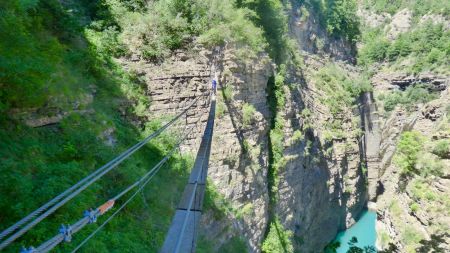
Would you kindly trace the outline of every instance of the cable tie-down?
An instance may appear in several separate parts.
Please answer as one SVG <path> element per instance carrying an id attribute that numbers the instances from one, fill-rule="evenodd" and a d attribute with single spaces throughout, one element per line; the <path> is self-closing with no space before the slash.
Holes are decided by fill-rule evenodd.
<path id="1" fill-rule="evenodd" d="M 93 210 L 91 207 L 89 210 L 85 210 L 84 213 L 84 217 L 88 217 L 89 219 L 89 224 L 95 223 L 97 220 L 98 216 L 98 212 L 97 210 Z"/>
<path id="2" fill-rule="evenodd" d="M 64 237 L 64 241 L 67 242 L 71 242 L 72 236 L 72 229 L 70 225 L 64 226 L 66 225 L 62 224 L 59 230 L 59 231 Z"/>

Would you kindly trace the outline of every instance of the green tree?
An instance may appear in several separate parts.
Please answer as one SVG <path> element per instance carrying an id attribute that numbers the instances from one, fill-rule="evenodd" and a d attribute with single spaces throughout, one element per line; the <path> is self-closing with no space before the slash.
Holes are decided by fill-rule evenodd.
<path id="1" fill-rule="evenodd" d="M 262 248 L 263 253 L 293 253 L 294 250 L 291 239 L 292 241 L 293 232 L 284 229 L 278 218 L 276 218 L 270 225 L 269 232 L 263 243 Z"/>
<path id="2" fill-rule="evenodd" d="M 402 134 L 399 142 L 397 146 L 397 150 L 394 159 L 395 164 L 400 167 L 401 173 L 406 175 L 410 175 L 417 172 L 416 167 L 419 152 L 422 150 L 422 145 L 424 140 L 422 135 L 418 132 L 414 131 L 407 131 Z"/>

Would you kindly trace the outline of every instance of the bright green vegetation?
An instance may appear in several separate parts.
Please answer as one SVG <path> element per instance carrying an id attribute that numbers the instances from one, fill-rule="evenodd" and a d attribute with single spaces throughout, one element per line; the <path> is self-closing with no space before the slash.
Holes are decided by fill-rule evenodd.
<path id="1" fill-rule="evenodd" d="M 93 25 L 102 33 L 101 39 L 116 41 L 115 48 L 120 48 L 121 54 L 137 53 L 150 60 L 161 60 L 169 55 L 172 50 L 188 46 L 196 37 L 199 42 L 208 46 L 222 45 L 226 42 L 247 46 L 243 49 L 248 56 L 265 50 L 266 44 L 262 35 L 263 31 L 252 23 L 247 17 L 252 14 L 248 10 L 235 7 L 231 1 L 203 0 L 188 1 L 176 0 L 168 0 L 152 1 L 147 4 L 143 1 L 138 0 L 132 1 L 106 0 L 104 6 L 112 13 L 111 18 L 105 22 L 98 22 Z M 111 50 L 118 52 L 113 48 L 106 48 Z"/>
<path id="2" fill-rule="evenodd" d="M 419 152 L 422 150 L 422 146 L 424 138 L 420 133 L 416 132 L 404 132 L 401 137 L 399 142 L 397 146 L 397 151 L 395 157 L 395 162 L 401 169 L 403 174 L 410 174 L 418 172 L 416 166 Z"/>
<path id="3" fill-rule="evenodd" d="M 322 99 L 322 102 L 329 107 L 333 116 L 337 116 L 356 103 L 358 98 L 361 93 L 371 90 L 371 86 L 366 79 L 359 79 L 349 76 L 345 70 L 335 64 L 328 64 L 315 73 L 314 79 L 317 87 L 325 92 L 327 96 Z"/>
<path id="4" fill-rule="evenodd" d="M 221 118 L 224 116 L 226 109 L 226 105 L 223 101 L 218 99 L 217 104 L 216 113 L 216 117 L 220 119 Z"/>
<path id="5" fill-rule="evenodd" d="M 386 62 L 396 70 L 402 70 L 403 72 L 418 73 L 425 71 L 442 72 L 446 73 L 449 62 L 450 51 L 448 47 L 448 42 L 450 39 L 450 31 L 445 31 L 442 24 L 433 24 L 429 22 L 420 25 L 408 32 L 403 33 L 395 40 L 391 42 L 386 38 L 382 28 L 369 29 L 363 34 L 362 39 L 363 46 L 358 55 L 358 64 L 365 66 L 369 66 L 376 62 Z M 404 61 L 411 62 L 405 65 L 400 64 Z"/>
<path id="6" fill-rule="evenodd" d="M 116 57 L 136 55 L 152 61 L 160 61 L 175 49 L 188 48 L 195 40 L 208 46 L 219 45 L 227 42 L 241 45 L 246 56 L 251 56 L 266 49 L 267 45 L 262 29 L 258 28 L 248 17 L 252 16 L 248 9 L 238 8 L 230 1 L 188 1 L 166 0 L 149 2 L 138 0 L 64 1 L 64 5 L 55 0 L 43 1 L 35 0 L 25 1 L 13 0 L 0 3 L 0 122 L 0 152 L 3 158 L 0 162 L 1 178 L 0 189 L 2 196 L 0 220 L 2 229 L 19 219 L 114 157 L 160 125 L 158 121 L 148 122 L 141 130 L 128 123 L 128 117 L 145 117 L 150 102 L 144 95 L 139 78 L 122 70 L 111 58 Z M 145 190 L 143 196 L 134 201 L 97 236 L 92 239 L 86 247 L 95 248 L 97 252 L 106 252 L 112 248 L 121 252 L 156 252 L 162 244 L 180 193 L 185 183 L 191 159 L 176 155 Z M 9 248 L 10 252 L 17 252 L 20 245 L 36 246 L 49 236 L 55 234 L 60 224 L 73 222 L 81 217 L 83 210 L 100 205 L 151 168 L 175 144 L 177 133 L 171 133 L 162 136 L 131 157 L 118 168 L 33 230 L 13 247 Z M 90 93 L 93 87 L 96 91 L 93 103 L 76 109 L 92 109 L 90 114 L 72 113 L 59 124 L 38 128 L 30 128 L 9 117 L 7 112 L 12 108 L 19 109 L 42 107 L 48 104 L 69 111 L 73 109 L 73 104 Z M 56 251 L 67 251 L 94 229 L 96 225 L 90 227 L 74 236 L 74 242 Z M 223 247 L 223 252 L 232 252 L 246 247 L 238 237 Z M 103 134 L 106 129 L 114 129 L 113 135 L 116 140 L 113 146 L 108 145 Z M 127 117 L 121 116 L 118 109 L 124 106 L 118 101 L 131 101 L 126 109 Z M 250 206 L 245 206 L 239 215 L 244 216 L 253 210 Z M 56 113 L 50 110 L 48 117 Z"/>
<path id="7" fill-rule="evenodd" d="M 445 30 L 442 24 L 434 24 L 430 21 L 420 24 L 419 19 L 426 14 L 445 15 L 450 15 L 450 3 L 447 1 L 442 2 L 436 1 L 412 0 L 391 1 L 385 0 L 364 0 L 363 6 L 368 9 L 379 13 L 386 12 L 393 14 L 405 8 L 411 10 L 413 15 L 412 26 L 410 30 L 399 35 L 395 40 L 389 41 L 386 36 L 387 32 L 384 24 L 374 28 L 365 28 L 363 33 L 361 41 L 364 46 L 359 50 L 358 57 L 358 64 L 368 68 L 375 63 L 385 63 L 386 68 L 399 71 L 416 74 L 426 71 L 441 73 L 448 73 L 448 69 L 450 54 L 448 43 L 450 39 L 450 32 Z"/>
<path id="8" fill-rule="evenodd" d="M 144 108 L 149 103 L 141 90 L 139 80 L 132 75 L 126 73 L 111 61 L 111 56 L 124 50 L 117 47 L 114 36 L 105 36 L 114 32 L 112 21 L 102 18 L 117 15 L 109 12 L 110 2 L 83 1 L 73 2 L 67 1 L 67 7 L 54 0 L 44 1 L 1 1 L 0 6 L 0 100 L 1 107 L 0 126 L 0 191 L 2 195 L 0 221 L 2 230 L 38 207 L 140 140 L 161 125 L 157 120 L 147 123 L 141 130 L 130 124 L 128 118 L 121 116 L 118 109 L 121 105 L 116 101 L 130 101 L 127 111 L 130 116 L 144 116 Z M 162 244 L 180 194 L 185 184 L 192 158 L 175 155 L 145 189 L 142 196 L 130 203 L 128 207 L 85 246 L 98 252 L 109 252 L 112 248 L 119 252 L 156 252 Z M 72 223 L 81 218 L 84 210 L 97 207 L 143 175 L 173 147 L 178 133 L 170 132 L 159 137 L 133 155 L 117 168 L 39 225 L 5 252 L 17 252 L 21 245 L 36 246 L 55 234 L 60 224 Z M 96 90 L 93 103 L 78 109 L 92 109 L 90 114 L 72 113 L 58 124 L 37 128 L 31 128 L 9 117 L 8 108 L 42 107 L 52 98 L 59 98 L 50 105 L 67 110 L 73 109 L 73 104 L 90 91 L 92 84 Z M 73 243 L 61 247 L 54 252 L 67 252 L 98 226 L 92 225 L 74 236 Z M 115 141 L 113 146 L 107 144 L 103 132 L 112 128 Z M 85 16 L 96 20 L 88 25 Z M 103 222 L 108 215 L 100 218 L 98 222 Z M 48 117 L 55 113 L 50 110 Z"/>
<path id="9" fill-rule="evenodd" d="M 408 253 L 411 252 L 411 253 L 416 252 L 415 249 L 415 245 L 419 243 L 424 237 L 421 232 L 418 231 L 415 227 L 407 224 L 401 232 L 402 237 L 402 241 L 406 246 L 406 250 Z"/>
<path id="10" fill-rule="evenodd" d="M 414 85 L 406 88 L 405 91 L 394 91 L 386 94 L 380 94 L 378 97 L 379 100 L 383 102 L 385 112 L 390 112 L 396 108 L 396 106 L 400 105 L 405 108 L 410 112 L 415 110 L 418 103 L 425 103 L 437 98 L 438 98 L 438 94 L 429 92 L 427 88 L 422 85 Z"/>
<path id="11" fill-rule="evenodd" d="M 397 150 L 394 159 L 395 164 L 400 167 L 402 174 L 409 176 L 415 175 L 419 175 L 424 178 L 428 178 L 431 176 L 442 176 L 444 167 L 440 159 L 435 155 L 431 154 L 427 142 L 428 140 L 418 132 L 412 131 L 403 133 L 397 146 Z M 445 147 L 446 140 L 441 140 L 436 145 L 441 146 L 443 142 Z"/>
<path id="12" fill-rule="evenodd" d="M 282 169 L 284 161 L 283 157 L 284 143 L 284 135 L 283 130 L 284 124 L 284 120 L 280 113 L 285 104 L 284 81 L 286 72 L 285 65 L 282 65 L 276 76 L 269 79 L 268 85 L 269 97 L 276 98 L 268 102 L 273 115 L 271 125 L 271 129 L 269 137 L 270 152 L 269 159 L 269 189 L 272 203 L 275 203 L 277 198 L 279 179 L 278 175 L 280 169 Z"/>
<path id="13" fill-rule="evenodd" d="M 291 138 L 292 144 L 295 144 L 296 143 L 304 140 L 304 135 L 301 130 L 295 130 L 292 136 L 292 140 Z"/>
<path id="14" fill-rule="evenodd" d="M 284 135 L 283 130 L 284 124 L 284 120 L 280 113 L 283 110 L 285 102 L 285 94 L 284 87 L 285 83 L 286 67 L 285 65 L 281 65 L 277 74 L 269 79 L 268 84 L 268 96 L 276 99 L 269 100 L 269 107 L 272 113 L 271 126 L 269 137 L 269 161 L 268 182 L 268 186 L 270 201 L 269 213 L 270 217 L 270 226 L 266 232 L 267 234 L 262 246 L 262 250 L 264 253 L 289 252 L 293 252 L 292 239 L 293 235 L 292 231 L 285 229 L 275 214 L 273 208 L 275 207 L 277 200 L 279 180 L 279 172 L 285 165 L 286 160 L 283 158 L 284 144 Z"/>
<path id="15" fill-rule="evenodd" d="M 433 153 L 441 158 L 445 158 L 449 159 L 450 157 L 450 140 L 442 139 L 444 140 L 439 140 L 434 147 L 432 151 Z"/>
<path id="16" fill-rule="evenodd" d="M 262 252 L 267 253 L 293 253 L 294 250 L 291 239 L 292 241 L 293 232 L 284 229 L 278 218 L 275 218 L 270 225 L 269 231 L 267 236 L 263 243 L 262 248 Z"/>
<path id="17" fill-rule="evenodd" d="M 346 135 L 343 128 L 344 127 L 343 120 L 344 120 L 343 115 L 349 112 L 357 103 L 360 94 L 371 90 L 371 86 L 365 78 L 361 77 L 353 77 L 348 75 L 346 71 L 336 64 L 328 64 L 317 71 L 313 77 L 316 87 L 324 92 L 326 95 L 320 98 L 322 103 L 328 107 L 333 116 L 332 120 L 326 122 L 326 126 L 327 132 L 325 133 L 327 141 L 335 138 L 340 139 L 344 138 Z M 354 128 L 359 130 L 359 124 Z"/>
<path id="18" fill-rule="evenodd" d="M 254 106 L 248 103 L 244 103 L 243 107 L 242 108 L 242 121 L 245 127 L 251 124 L 254 118 L 254 116 L 256 112 L 256 110 Z"/>
<path id="19" fill-rule="evenodd" d="M 440 1 L 418 0 L 398 0 L 394 1 L 388 0 L 363 0 L 363 6 L 371 9 L 378 13 L 384 13 L 394 14 L 400 10 L 406 8 L 410 8 L 413 12 L 414 16 L 421 16 L 426 14 L 430 12 L 446 15 L 450 15 L 450 4 L 446 1 Z"/>
<path id="20" fill-rule="evenodd" d="M 283 7 L 281 3 L 273 0 L 259 1 L 244 1 L 237 1 L 260 14 L 255 22 L 263 27 L 269 46 L 270 55 L 278 65 L 278 70 L 276 75 L 269 79 L 267 89 L 269 100 L 269 107 L 272 113 L 271 126 L 269 137 L 269 165 L 268 180 L 270 199 L 270 226 L 263 244 L 263 252 L 293 252 L 291 237 L 293 232 L 284 229 L 272 209 L 276 204 L 277 199 L 279 180 L 279 173 L 286 164 L 286 160 L 283 156 L 284 146 L 284 135 L 283 128 L 285 123 L 281 113 L 284 109 L 285 99 L 285 88 L 288 88 L 285 79 L 287 75 L 287 67 L 293 65 L 301 69 L 303 65 L 301 58 L 296 50 L 295 42 L 288 40 L 287 29 L 287 20 L 283 12 Z M 318 15 L 323 27 L 326 28 L 328 33 L 336 37 L 342 37 L 350 42 L 355 43 L 359 33 L 359 23 L 356 14 L 356 2 L 352 0 L 328 1 L 322 1 L 310 0 L 312 1 L 301 1 L 302 6 L 301 10 L 304 16 L 308 15 L 311 9 Z M 292 141 L 302 140 L 303 136 L 302 132 L 297 132 Z M 284 8 L 289 9 L 290 7 L 288 3 Z M 305 123 L 305 130 L 309 125 Z M 305 117 L 305 122 L 309 121 Z"/>
<path id="21" fill-rule="evenodd" d="M 236 219 L 241 219 L 245 216 L 249 216 L 253 211 L 253 205 L 250 203 L 248 203 L 243 206 L 239 208 L 234 208 L 231 202 L 225 198 L 222 194 L 219 193 L 212 183 L 208 182 L 207 185 L 207 189 L 205 194 L 204 205 L 205 210 L 211 210 L 215 220 L 223 220 L 228 217 L 232 217 Z M 224 244 L 220 248 L 217 252 L 248 252 L 246 243 L 243 239 L 238 236 L 234 236 Z M 205 252 L 203 253 L 215 252 L 214 247 L 214 241 L 207 240 L 205 236 L 201 236 L 197 243 L 197 247 L 196 252 Z"/>
<path id="22" fill-rule="evenodd" d="M 313 10 L 319 15 L 318 19 L 321 23 L 326 29 L 328 33 L 337 37 L 341 37 L 355 44 L 360 35 L 359 26 L 359 19 L 356 14 L 357 9 L 357 5 L 355 0 L 305 0 L 306 6 L 312 6 Z"/>
<path id="23" fill-rule="evenodd" d="M 436 190 L 433 184 L 437 177 L 443 176 L 445 168 L 442 158 L 438 156 L 441 150 L 448 148 L 447 144 L 447 140 L 432 141 L 418 132 L 412 131 L 408 131 L 403 133 L 397 146 L 397 150 L 394 159 L 395 164 L 401 169 L 401 190 L 405 191 L 410 196 L 411 200 L 409 206 L 410 211 L 414 213 L 435 213 L 437 221 L 430 226 L 429 230 L 436 234 L 441 234 L 448 230 L 448 225 L 440 221 L 439 216 L 444 216 L 449 214 L 448 210 L 450 207 L 450 198 Z M 407 252 L 415 252 L 420 245 L 424 245 L 424 235 L 412 226 L 406 225 L 402 217 L 402 208 L 397 201 L 393 201 L 390 210 L 394 222 L 398 228 Z"/>
<path id="24" fill-rule="evenodd" d="M 233 93 L 232 86 L 228 84 L 222 89 L 222 93 L 223 97 L 225 100 L 229 100 L 233 99 Z"/>
<path id="25" fill-rule="evenodd" d="M 89 57 L 89 51 L 84 48 L 71 47 L 67 48 L 66 44 L 75 37 L 80 27 L 74 24 L 72 19 L 67 15 L 56 1 L 46 1 L 42 3 L 38 1 L 21 1 L 15 0 L 0 2 L 0 53 L 0 109 L 3 115 L 3 111 L 12 107 L 27 107 L 42 106 L 46 101 L 48 97 L 60 93 L 64 93 L 68 99 L 72 98 L 81 91 L 81 85 L 92 81 L 83 77 L 84 70 L 95 64 L 95 58 Z M 48 31 L 51 26 L 54 31 Z"/>

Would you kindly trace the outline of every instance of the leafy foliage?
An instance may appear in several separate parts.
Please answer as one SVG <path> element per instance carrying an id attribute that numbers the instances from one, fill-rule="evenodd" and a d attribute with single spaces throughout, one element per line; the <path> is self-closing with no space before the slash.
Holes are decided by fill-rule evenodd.
<path id="1" fill-rule="evenodd" d="M 450 141 L 445 139 L 438 141 L 433 149 L 433 153 L 437 155 L 442 158 L 450 158 Z"/>
<path id="2" fill-rule="evenodd" d="M 355 0 L 310 0 L 309 2 L 320 16 L 319 19 L 326 28 L 328 33 L 335 36 L 341 36 L 350 42 L 355 43 L 358 39 L 360 34 L 359 27 L 359 19 L 356 13 L 357 9 L 357 5 Z"/>
<path id="3" fill-rule="evenodd" d="M 277 64 L 281 64 L 286 61 L 289 48 L 287 32 L 288 31 L 287 22 L 287 17 L 284 11 L 284 7 L 282 1 L 272 0 L 262 0 L 258 1 L 250 0 L 237 0 L 236 5 L 241 8 L 246 8 L 251 10 L 252 21 L 258 26 L 263 28 L 265 37 L 268 43 L 269 53 L 271 57 Z"/>
<path id="4" fill-rule="evenodd" d="M 273 77 L 269 78 L 268 84 L 269 106 L 272 113 L 271 128 L 269 138 L 270 151 L 269 156 L 269 189 L 272 203 L 276 202 L 276 194 L 278 191 L 278 187 L 279 179 L 278 174 L 283 164 L 284 136 L 283 130 L 284 124 L 284 120 L 278 112 L 284 107 L 285 101 L 284 84 L 284 80 L 286 73 L 286 65 L 281 65 L 278 73 Z"/>
<path id="5" fill-rule="evenodd" d="M 82 114 L 73 112 L 56 125 L 37 128 L 31 128 L 11 118 L 2 111 L 0 119 L 0 191 L 2 195 L 0 221 L 2 230 L 61 192 L 141 139 L 158 121 L 147 125 L 147 129 L 136 129 L 119 112 L 117 101 L 130 101 L 128 113 L 140 117 L 144 108 L 149 103 L 141 89 L 138 78 L 121 70 L 110 58 L 126 51 L 120 41 L 120 30 L 112 17 L 122 12 L 112 13 L 110 8 L 114 1 L 64 1 L 64 5 L 59 1 L 24 1 L 12 0 L 0 2 L 0 108 L 7 111 L 11 108 L 43 107 L 52 98 L 59 98 L 57 106 L 71 105 L 94 86 L 96 91 L 93 103 L 87 105 L 90 113 Z M 130 207 L 106 226 L 104 231 L 90 241 L 87 246 L 98 252 L 107 252 L 112 248 L 118 251 L 130 251 L 135 252 L 156 251 L 160 248 L 174 212 L 177 196 L 184 186 L 191 159 L 175 155 L 145 189 L 142 197 L 130 203 Z M 36 246 L 55 232 L 60 224 L 70 223 L 80 218 L 84 210 L 97 206 L 147 172 L 175 144 L 177 133 L 172 132 L 167 135 L 162 135 L 157 141 L 147 145 L 102 179 L 40 224 L 5 252 L 17 252 L 20 245 Z M 56 252 L 67 252 L 96 227 L 93 225 L 75 235 L 73 244 L 62 245 Z M 122 1 L 125 11 L 132 9 L 144 10 L 143 1 Z M 102 134 L 108 129 L 114 129 L 114 146 L 107 144 Z M 156 191 L 161 191 L 156 199 L 152 197 Z M 107 217 L 100 217 L 100 223 Z"/>
<path id="6" fill-rule="evenodd" d="M 342 113 L 344 109 L 349 107 L 355 103 L 360 94 L 371 90 L 371 85 L 366 80 L 353 78 L 349 76 L 342 68 L 335 64 L 329 64 L 315 72 L 314 79 L 318 88 L 324 91 L 328 95 L 321 100 L 330 108 L 332 114 L 335 116 L 340 113 Z"/>
<path id="7" fill-rule="evenodd" d="M 437 98 L 437 94 L 429 92 L 427 88 L 422 85 L 413 85 L 407 87 L 405 91 L 397 91 L 391 92 L 384 96 L 384 95 L 379 97 L 384 103 L 384 109 L 388 112 L 394 110 L 396 106 L 400 105 L 404 107 L 409 111 L 412 111 L 418 103 L 425 103 Z"/>
<path id="8" fill-rule="evenodd" d="M 412 73 L 417 73 L 428 70 L 431 71 L 446 71 L 441 67 L 448 65 L 450 52 L 448 46 L 448 41 L 450 37 L 450 32 L 445 30 L 442 24 L 434 24 L 428 22 L 413 30 L 402 34 L 395 40 L 390 42 L 385 38 L 384 33 L 380 28 L 371 29 L 363 34 L 362 39 L 363 46 L 358 55 L 358 63 L 363 66 L 368 66 L 376 62 L 388 62 L 393 64 L 409 58 L 412 63 L 406 66 L 406 70 Z M 405 66 L 401 66 L 402 70 L 405 71 Z"/>
<path id="9" fill-rule="evenodd" d="M 397 146 L 397 149 L 394 160 L 397 165 L 401 168 L 403 174 L 411 174 L 417 172 L 416 166 L 419 152 L 422 150 L 422 145 L 424 138 L 420 133 L 413 131 L 409 131 L 403 133 Z"/>
<path id="10" fill-rule="evenodd" d="M 293 253 L 294 249 L 292 243 L 292 238 L 293 234 L 290 230 L 285 230 L 283 226 L 277 217 L 270 225 L 269 232 L 266 238 L 263 243 L 262 248 L 262 252 L 267 253 Z"/>
<path id="11" fill-rule="evenodd" d="M 47 31 L 46 27 L 51 25 L 56 27 L 56 33 L 62 36 L 60 29 L 65 26 L 68 18 L 56 1 L 23 1 L 13 0 L 0 3 L 0 101 L 4 109 L 11 107 L 30 107 L 43 105 L 48 97 L 58 90 L 64 90 L 74 83 L 64 82 L 64 75 L 71 73 L 71 69 L 79 70 L 74 63 L 79 59 L 73 52 L 64 50 L 64 45 L 58 41 L 58 38 Z M 57 16 L 58 20 L 49 18 L 43 21 L 41 16 L 48 12 L 54 13 L 49 17 Z M 75 60 L 68 62 L 69 57 L 75 58 Z"/>
<path id="12" fill-rule="evenodd" d="M 388 12 L 386 13 L 394 14 L 400 10 L 404 8 L 410 8 L 413 12 L 414 16 L 422 16 L 430 12 L 440 14 L 446 15 L 450 14 L 450 3 L 446 2 L 433 1 L 421 0 L 398 0 L 394 1 L 390 0 L 364 0 L 363 4 L 366 8 L 370 8 L 379 13 Z"/>
<path id="13" fill-rule="evenodd" d="M 234 236 L 227 242 L 222 246 L 219 248 L 218 252 L 225 253 L 231 253 L 240 252 L 244 253 L 248 252 L 246 243 L 245 242 L 243 239 L 237 236 Z"/>
<path id="14" fill-rule="evenodd" d="M 245 103 L 242 108 L 242 121 L 244 125 L 245 126 L 246 126 L 250 125 L 254 118 L 254 116 L 256 112 L 256 110 L 254 106 L 248 103 Z"/>

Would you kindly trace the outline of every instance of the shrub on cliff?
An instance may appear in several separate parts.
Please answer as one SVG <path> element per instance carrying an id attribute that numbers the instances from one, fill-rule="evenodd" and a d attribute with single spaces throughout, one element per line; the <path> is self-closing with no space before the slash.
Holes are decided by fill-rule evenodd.
<path id="1" fill-rule="evenodd" d="M 407 131 L 402 134 L 399 142 L 397 146 L 397 150 L 394 159 L 395 164 L 401 169 L 401 173 L 406 175 L 410 175 L 417 172 L 416 166 L 419 152 L 421 151 L 423 147 L 422 145 L 424 141 L 424 137 L 418 132 L 412 131 Z"/>
<path id="2" fill-rule="evenodd" d="M 448 65 L 448 60 L 450 52 L 448 48 L 448 41 L 450 38 L 450 32 L 445 30 L 442 24 L 435 24 L 428 22 L 418 26 L 410 31 L 400 34 L 398 38 L 391 42 L 386 39 L 383 29 L 379 28 L 370 29 L 362 35 L 362 41 L 363 47 L 359 50 L 358 59 L 358 64 L 364 66 L 368 67 L 375 62 L 382 62 L 392 64 L 395 68 L 399 68 L 404 72 L 418 73 L 424 71 L 433 71 L 444 72 L 447 70 L 442 67 Z M 404 60 L 408 60 L 409 64 L 405 65 L 399 64 Z"/>
<path id="3" fill-rule="evenodd" d="M 394 110 L 396 106 L 400 105 L 407 109 L 407 111 L 412 111 L 418 103 L 425 103 L 437 98 L 437 94 L 429 92 L 427 88 L 422 85 L 413 85 L 408 87 L 407 87 L 405 91 L 397 91 L 391 92 L 384 96 L 379 97 L 384 103 L 384 109 L 388 112 Z"/>
<path id="4" fill-rule="evenodd" d="M 437 155 L 442 158 L 450 158 L 450 141 L 445 139 L 443 140 L 438 141 L 433 149 L 433 153 Z"/>
<path id="5" fill-rule="evenodd" d="M 293 233 L 290 231 L 285 229 L 277 217 L 270 225 L 269 232 L 263 243 L 262 248 L 262 253 L 281 253 L 279 252 L 288 253 L 293 253 L 294 249 L 292 243 L 292 239 Z"/>
<path id="6" fill-rule="evenodd" d="M 252 122 L 254 118 L 256 111 L 255 107 L 251 104 L 247 103 L 245 103 L 242 108 L 242 117 L 243 125 L 246 126 L 250 125 Z"/>
<path id="7" fill-rule="evenodd" d="M 356 43 L 360 35 L 359 26 L 359 19 L 356 13 L 357 9 L 357 5 L 355 0 L 309 0 L 308 2 L 315 10 L 319 15 L 319 19 L 322 24 L 326 29 L 329 34 L 338 37 L 342 37 L 351 42 L 352 43 Z"/>

